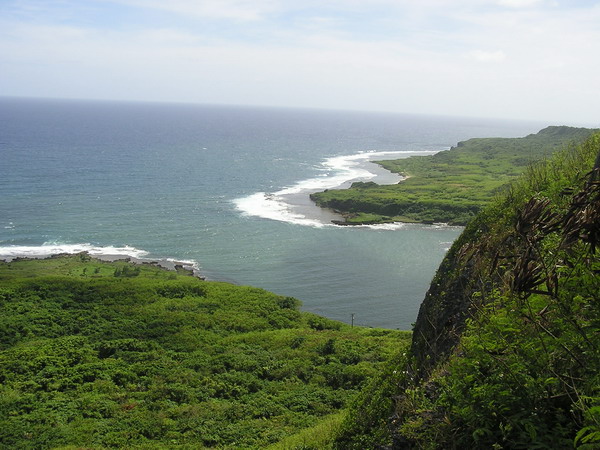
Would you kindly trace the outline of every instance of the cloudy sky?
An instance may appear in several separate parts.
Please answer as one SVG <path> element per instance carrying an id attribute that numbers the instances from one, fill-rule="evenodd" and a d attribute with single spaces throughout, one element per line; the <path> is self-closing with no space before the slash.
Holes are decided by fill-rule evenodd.
<path id="1" fill-rule="evenodd" d="M 0 96 L 16 96 L 158 101 L 327 108 L 543 120 L 572 124 L 600 126 L 600 0 L 0 0 Z"/>

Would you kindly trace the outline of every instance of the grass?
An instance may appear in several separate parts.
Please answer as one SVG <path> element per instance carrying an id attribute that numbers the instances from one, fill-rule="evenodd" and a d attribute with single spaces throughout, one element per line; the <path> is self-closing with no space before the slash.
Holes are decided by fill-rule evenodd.
<path id="1" fill-rule="evenodd" d="M 298 433 L 288 437 L 271 446 L 267 447 L 266 450 L 327 450 L 332 448 L 336 436 L 339 431 L 342 422 L 345 416 L 345 412 L 330 415 L 324 418 L 313 427 L 307 428 Z"/>

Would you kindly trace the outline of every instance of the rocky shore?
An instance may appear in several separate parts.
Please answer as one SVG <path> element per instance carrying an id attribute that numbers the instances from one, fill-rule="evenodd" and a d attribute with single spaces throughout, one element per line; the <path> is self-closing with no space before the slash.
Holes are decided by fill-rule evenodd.
<path id="1" fill-rule="evenodd" d="M 86 251 L 75 253 L 83 256 L 84 255 L 92 259 L 108 262 L 123 261 L 139 265 L 154 265 L 170 271 L 174 271 L 180 273 L 187 273 L 191 276 L 204 280 L 205 278 L 194 264 L 188 261 L 180 261 L 164 258 L 155 259 L 151 258 L 143 258 L 130 256 L 119 254 L 112 254 L 92 255 Z M 28 255 L 23 257 L 17 256 L 0 256 L 0 261 L 8 262 L 22 260 L 57 258 L 67 255 L 71 255 L 74 253 L 57 253 L 50 255 L 42 254 L 37 256 L 35 255 Z"/>

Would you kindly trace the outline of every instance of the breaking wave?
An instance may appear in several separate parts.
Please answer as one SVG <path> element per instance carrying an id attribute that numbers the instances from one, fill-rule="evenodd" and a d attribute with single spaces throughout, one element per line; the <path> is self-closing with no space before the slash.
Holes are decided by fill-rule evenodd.
<path id="1" fill-rule="evenodd" d="M 306 179 L 272 193 L 264 192 L 259 192 L 234 200 L 237 209 L 245 215 L 280 221 L 295 224 L 314 227 L 335 226 L 328 215 L 320 210 L 316 205 L 306 202 L 309 194 L 327 189 L 349 187 L 352 182 L 361 181 L 378 181 L 378 178 L 385 178 L 384 182 L 379 184 L 389 184 L 396 183 L 402 180 L 401 176 L 386 171 L 370 161 L 379 158 L 397 159 L 418 155 L 431 155 L 438 151 L 371 151 L 350 155 L 331 157 L 322 162 L 318 169 L 323 175 Z M 393 230 L 401 228 L 403 224 L 383 224 L 367 226 L 371 229 Z"/>

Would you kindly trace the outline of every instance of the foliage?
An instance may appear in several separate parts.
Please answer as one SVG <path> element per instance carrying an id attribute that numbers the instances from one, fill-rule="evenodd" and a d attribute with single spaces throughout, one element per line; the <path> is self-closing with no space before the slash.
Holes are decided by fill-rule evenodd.
<path id="1" fill-rule="evenodd" d="M 277 443 L 267 448 L 267 450 L 327 450 L 332 448 L 333 441 L 339 429 L 341 423 L 344 417 L 344 413 L 338 413 L 327 416 L 314 426 L 303 430 L 298 433 L 288 437 Z"/>
<path id="2" fill-rule="evenodd" d="M 403 382 L 404 391 L 397 403 L 396 442 L 423 448 L 511 448 L 598 448 L 600 441 L 600 289 L 598 246 L 600 242 L 600 185 L 597 174 L 589 173 L 600 150 L 600 134 L 595 134 L 582 144 L 557 155 L 550 161 L 531 167 L 524 176 L 470 224 L 448 255 L 476 278 L 478 289 L 468 293 L 470 312 L 465 329 L 453 353 L 423 376 L 414 371 Z M 459 271 L 445 273 L 445 277 L 459 277 Z"/>
<path id="3" fill-rule="evenodd" d="M 407 337 L 402 332 L 354 327 L 299 311 L 299 301 L 250 287 L 205 281 L 148 265 L 134 266 L 125 262 L 106 263 L 83 254 L 40 260 L 21 260 L 0 264 L 0 441 L 2 448 L 50 448 L 70 446 L 92 448 L 263 448 L 299 431 L 325 423 L 341 411 Z"/>
<path id="4" fill-rule="evenodd" d="M 342 450 L 379 448 L 391 444 L 391 435 L 389 421 L 393 413 L 393 399 L 400 394 L 401 379 L 405 376 L 404 367 L 406 363 L 406 353 L 403 352 L 390 360 L 376 376 L 372 378 L 368 384 L 361 392 L 353 402 L 348 413 L 336 434 L 333 448 Z"/>
<path id="5" fill-rule="evenodd" d="M 350 189 L 333 190 L 312 194 L 311 198 L 320 206 L 338 210 L 348 217 L 348 223 L 363 223 L 384 222 L 392 220 L 408 222 L 465 224 L 477 214 L 500 191 L 511 181 L 517 178 L 534 161 L 549 157 L 553 152 L 573 141 L 580 142 L 589 136 L 593 130 L 567 127 L 549 127 L 536 134 L 521 138 L 478 138 L 459 143 L 456 148 L 429 156 L 414 156 L 409 158 L 389 161 L 379 161 L 380 165 L 393 172 L 402 174 L 408 177 L 400 183 L 392 185 L 378 185 L 372 182 L 365 183 L 361 182 L 354 183 Z M 359 215 L 369 213 L 368 219 L 361 219 Z"/>

